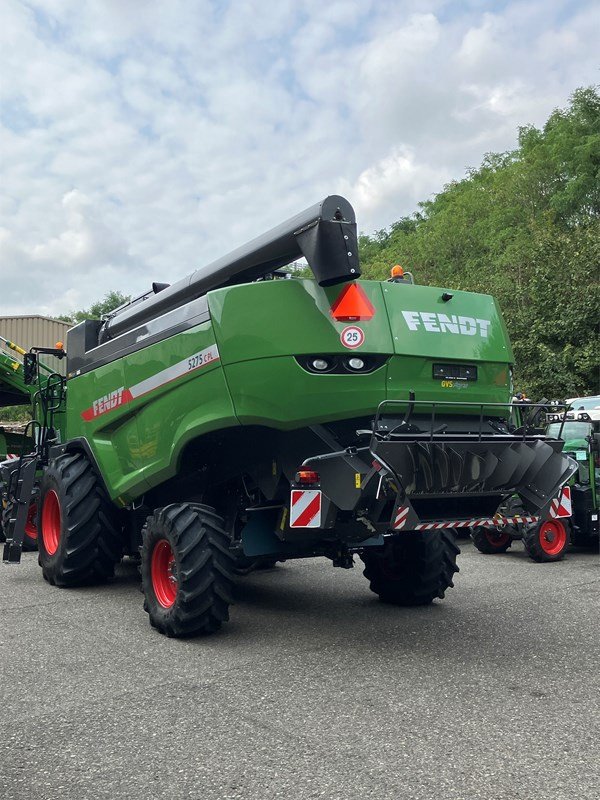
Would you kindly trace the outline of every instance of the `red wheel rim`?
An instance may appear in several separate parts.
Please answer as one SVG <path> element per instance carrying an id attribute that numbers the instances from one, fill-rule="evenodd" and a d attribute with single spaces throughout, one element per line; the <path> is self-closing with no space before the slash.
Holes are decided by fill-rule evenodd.
<path id="1" fill-rule="evenodd" d="M 155 546 L 152 554 L 151 565 L 151 576 L 153 589 L 156 597 L 160 605 L 165 608 L 170 608 L 175 602 L 178 589 L 178 584 L 175 557 L 170 544 L 166 539 L 161 539 Z"/>
<path id="2" fill-rule="evenodd" d="M 59 500 L 57 494 L 54 490 L 49 490 L 45 496 L 42 509 L 41 530 L 44 547 L 48 555 L 54 555 L 58 549 L 61 533 L 61 513 Z"/>
<path id="3" fill-rule="evenodd" d="M 541 547 L 546 555 L 555 556 L 560 554 L 566 545 L 567 539 L 567 533 L 565 527 L 561 522 L 554 520 L 545 521 L 540 527 L 539 534 L 539 539 Z"/>
<path id="4" fill-rule="evenodd" d="M 28 537 L 32 539 L 37 539 L 38 534 L 37 525 L 37 503 L 33 502 L 29 506 L 25 527 L 25 532 Z"/>
<path id="5" fill-rule="evenodd" d="M 504 532 L 504 533 L 498 531 L 486 530 L 485 533 L 488 542 L 492 547 L 497 548 L 502 548 L 509 542 L 511 538 L 509 534 Z"/>

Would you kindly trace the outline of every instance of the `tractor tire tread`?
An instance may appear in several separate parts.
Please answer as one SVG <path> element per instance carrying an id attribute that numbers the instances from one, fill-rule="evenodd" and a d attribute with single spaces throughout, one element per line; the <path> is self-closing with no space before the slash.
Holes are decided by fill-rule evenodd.
<path id="1" fill-rule="evenodd" d="M 61 508 L 62 526 L 58 552 L 50 556 L 45 550 L 42 535 L 40 545 L 40 562 L 44 576 L 52 585 L 66 587 L 105 582 L 113 577 L 115 565 L 120 561 L 122 554 L 122 536 L 117 511 L 101 486 L 87 457 L 81 453 L 61 455 L 50 464 L 43 477 L 40 494 L 42 501 L 47 490 L 52 489 L 57 492 Z"/>
<path id="2" fill-rule="evenodd" d="M 381 551 L 375 552 L 364 551 L 361 557 L 366 566 L 363 573 L 370 583 L 370 588 L 383 602 L 406 606 L 428 605 L 435 599 L 444 599 L 446 589 L 454 587 L 453 576 L 459 569 L 456 563 L 456 558 L 460 551 L 451 532 L 447 530 L 440 530 L 426 533 L 412 532 L 400 534 Z M 391 556 L 397 565 L 395 571 L 389 569 L 388 562 Z"/>
<path id="3" fill-rule="evenodd" d="M 142 584 L 145 597 L 145 609 L 149 615 L 151 625 L 167 636 L 178 637 L 214 633 L 229 619 L 229 607 L 233 602 L 232 592 L 234 581 L 233 558 L 228 534 L 224 530 L 222 518 L 210 507 L 198 504 L 178 503 L 157 510 L 147 519 L 142 532 Z M 167 539 L 175 556 L 177 567 L 178 589 L 175 601 L 171 607 L 165 608 L 158 603 L 153 587 L 151 569 L 152 554 L 155 544 L 162 539 Z"/>

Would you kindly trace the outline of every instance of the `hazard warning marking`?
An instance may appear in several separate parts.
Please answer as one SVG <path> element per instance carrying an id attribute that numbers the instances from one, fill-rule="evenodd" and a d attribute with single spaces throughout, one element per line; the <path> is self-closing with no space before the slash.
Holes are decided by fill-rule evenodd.
<path id="1" fill-rule="evenodd" d="M 406 524 L 408 518 L 409 510 L 410 509 L 406 506 L 400 507 L 397 510 L 393 525 L 393 530 L 399 530 L 403 528 Z"/>
<path id="2" fill-rule="evenodd" d="M 368 320 L 372 319 L 375 314 L 375 309 L 368 297 L 365 291 L 359 284 L 351 283 L 345 287 L 331 308 L 331 314 L 333 318 L 339 321 L 351 321 Z"/>
<path id="3" fill-rule="evenodd" d="M 571 489 L 569 486 L 565 486 L 562 490 L 560 497 L 553 500 L 550 509 L 550 518 L 566 518 L 572 516 Z"/>
<path id="4" fill-rule="evenodd" d="M 290 528 L 319 528 L 321 525 L 321 506 L 322 492 L 319 490 L 291 490 L 290 513 Z"/>
<path id="5" fill-rule="evenodd" d="M 359 327 L 353 326 L 347 326 L 341 333 L 340 338 L 342 345 L 348 348 L 353 349 L 360 347 L 364 343 L 365 337 L 364 332 Z"/>

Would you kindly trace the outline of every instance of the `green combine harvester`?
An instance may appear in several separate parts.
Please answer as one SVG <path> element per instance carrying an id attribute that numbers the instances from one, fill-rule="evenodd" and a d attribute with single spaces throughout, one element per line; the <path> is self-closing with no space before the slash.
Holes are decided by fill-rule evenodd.
<path id="1" fill-rule="evenodd" d="M 404 605 L 428 604 L 452 586 L 458 552 L 452 528 L 499 524 L 495 513 L 506 498 L 518 492 L 529 512 L 543 518 L 576 465 L 561 452 L 562 441 L 548 437 L 539 426 L 511 426 L 512 352 L 498 306 L 490 296 L 415 285 L 400 275 L 387 282 L 361 281 L 353 207 L 342 197 L 332 196 L 170 287 L 162 283 L 103 320 L 86 321 L 70 330 L 67 337 L 66 424 L 62 443 L 50 447 L 41 485 L 39 561 L 46 581 L 61 587 L 108 580 L 123 554 L 140 555 L 144 607 L 153 626 L 170 637 L 214 632 L 227 620 L 236 574 L 265 563 L 321 556 L 346 569 L 359 554 L 372 590 L 384 601 Z M 4 551 L 5 561 L 19 561 L 21 528 L 15 515 Z M 303 255 L 315 279 L 297 278 L 281 269 Z M 35 373 L 36 354 L 26 356 L 28 374 Z M 22 478 L 18 504 L 27 500 L 26 480 Z"/>

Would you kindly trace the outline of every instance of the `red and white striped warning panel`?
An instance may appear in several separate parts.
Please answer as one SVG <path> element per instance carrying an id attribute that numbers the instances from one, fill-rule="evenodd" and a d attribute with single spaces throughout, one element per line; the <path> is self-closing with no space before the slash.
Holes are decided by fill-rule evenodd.
<path id="1" fill-rule="evenodd" d="M 131 402 L 136 399 L 185 375 L 202 368 L 219 359 L 218 348 L 215 344 L 184 359 L 171 366 L 128 388 L 120 387 L 106 395 L 94 400 L 93 405 L 80 414 L 85 421 L 90 421 L 106 413 Z"/>
<path id="2" fill-rule="evenodd" d="M 393 530 L 400 530 L 405 527 L 408 518 L 409 510 L 409 506 L 400 506 L 397 510 L 395 516 L 393 524 Z"/>
<path id="3" fill-rule="evenodd" d="M 565 486 L 562 490 L 560 497 L 552 501 L 550 509 L 550 518 L 564 518 L 572 516 L 571 489 L 569 486 Z"/>
<path id="4" fill-rule="evenodd" d="M 417 523 L 411 530 L 436 530 L 452 528 L 483 527 L 503 527 L 509 524 L 516 524 L 533 523 L 539 521 L 539 516 L 518 516 L 506 517 L 498 515 L 493 518 L 474 518 L 469 520 Z M 397 509 L 392 526 L 393 530 L 402 530 L 407 523 L 409 511 L 409 507 L 405 506 L 401 506 Z"/>
<path id="5" fill-rule="evenodd" d="M 513 524 L 533 523 L 539 521 L 539 516 L 523 516 L 503 517 L 499 516 L 494 518 L 478 518 L 460 521 L 451 521 L 427 523 L 420 523 L 415 526 L 415 530 L 435 530 L 449 528 L 480 527 L 503 527 L 509 524 Z"/>
<path id="6" fill-rule="evenodd" d="M 290 519 L 290 528 L 319 528 L 321 524 L 322 491 L 318 490 L 291 490 Z"/>

